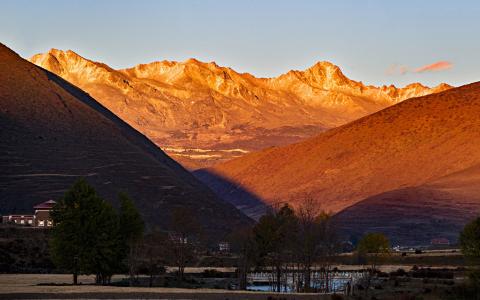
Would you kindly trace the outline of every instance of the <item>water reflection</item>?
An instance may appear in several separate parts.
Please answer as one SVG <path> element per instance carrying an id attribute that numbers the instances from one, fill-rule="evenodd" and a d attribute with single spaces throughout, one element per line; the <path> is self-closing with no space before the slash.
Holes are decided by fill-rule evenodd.
<path id="1" fill-rule="evenodd" d="M 311 282 L 310 286 L 312 292 L 323 293 L 344 293 L 349 287 L 353 287 L 364 275 L 362 272 L 331 272 L 327 273 L 323 272 L 311 272 Z M 276 291 L 276 276 L 269 272 L 257 272 L 248 274 L 248 281 L 247 290 L 258 291 L 272 292 Z M 288 293 L 301 291 L 303 286 L 303 274 L 295 272 L 282 273 L 281 283 L 281 292 Z"/>

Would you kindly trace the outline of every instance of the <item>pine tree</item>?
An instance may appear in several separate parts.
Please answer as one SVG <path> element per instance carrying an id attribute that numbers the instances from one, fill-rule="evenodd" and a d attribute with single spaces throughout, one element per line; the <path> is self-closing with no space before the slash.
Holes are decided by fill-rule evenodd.
<path id="1" fill-rule="evenodd" d="M 93 188 L 83 179 L 79 179 L 55 206 L 52 212 L 52 218 L 55 225 L 51 242 L 51 252 L 54 263 L 60 268 L 73 273 L 73 283 L 77 285 L 77 278 L 79 274 L 97 274 L 97 282 L 107 283 L 112 275 L 119 267 L 118 259 L 120 255 L 119 242 L 119 226 L 118 217 L 111 205 L 98 196 Z"/>

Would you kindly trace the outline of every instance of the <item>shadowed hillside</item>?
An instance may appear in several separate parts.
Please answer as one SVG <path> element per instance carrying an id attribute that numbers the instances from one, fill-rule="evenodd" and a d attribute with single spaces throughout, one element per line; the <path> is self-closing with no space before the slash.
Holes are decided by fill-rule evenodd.
<path id="1" fill-rule="evenodd" d="M 203 182 L 207 182 L 215 193 L 220 196 L 230 195 L 235 195 L 235 198 L 229 198 L 234 206 L 251 218 L 258 221 L 271 207 L 265 203 L 257 196 L 249 192 L 241 187 L 218 175 L 209 171 L 208 169 L 202 169 L 194 172 L 194 175 Z"/>
<path id="2" fill-rule="evenodd" d="M 237 226 L 246 224 L 251 221 L 232 206 L 216 197 L 213 193 L 145 137 L 113 114 L 84 92 L 57 76 L 22 59 L 8 48 L 0 44 L 0 172 L 0 214 L 30 212 L 33 205 L 51 198 L 58 199 L 77 178 L 84 177 L 94 186 L 100 195 L 117 205 L 117 192 L 125 191 L 132 197 L 150 228 L 156 226 L 168 228 L 170 212 L 176 206 L 187 207 L 196 212 L 209 237 L 219 238 Z"/>
<path id="3" fill-rule="evenodd" d="M 396 244 L 411 245 L 427 244 L 434 238 L 447 238 L 452 243 L 457 242 L 458 234 L 468 221 L 480 215 L 480 164 L 467 169 L 416 187 L 411 187 L 394 190 L 370 197 L 338 213 L 334 218 L 335 222 L 345 234 L 358 237 L 367 232 L 384 232 L 393 238 L 392 242 Z"/>

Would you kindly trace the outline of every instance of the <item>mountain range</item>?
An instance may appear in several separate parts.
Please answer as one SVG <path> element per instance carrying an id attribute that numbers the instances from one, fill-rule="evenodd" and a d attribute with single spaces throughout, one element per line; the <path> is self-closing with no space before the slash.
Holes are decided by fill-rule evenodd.
<path id="1" fill-rule="evenodd" d="M 170 229 L 172 210 L 179 207 L 191 210 L 201 226 L 206 237 L 210 239 L 220 239 L 236 228 L 249 225 L 252 221 L 230 204 L 219 198 L 180 165 L 169 157 L 158 147 L 148 139 L 80 89 L 54 74 L 23 59 L 0 43 L 0 214 L 14 214 L 31 213 L 34 205 L 49 199 L 59 199 L 77 178 L 84 177 L 97 191 L 100 195 L 118 207 L 117 194 L 122 191 L 129 194 L 142 215 L 149 229 Z"/>
<path id="2" fill-rule="evenodd" d="M 46 53 L 33 56 L 30 61 L 58 75 L 89 93 L 103 105 L 154 142 L 175 159 L 190 169 L 204 167 L 268 147 L 290 144 L 314 136 L 327 129 L 339 126 L 412 97 L 443 91 L 450 88 L 446 83 L 430 89 L 416 82 L 400 89 L 392 85 L 379 87 L 371 86 L 347 78 L 336 65 L 328 62 L 319 62 L 304 71 L 292 71 L 274 78 L 259 78 L 247 73 L 239 73 L 227 67 L 222 67 L 213 62 L 207 63 L 192 59 L 183 62 L 163 61 L 137 65 L 131 68 L 116 70 L 105 64 L 86 59 L 72 51 L 64 51 L 53 49 Z"/>

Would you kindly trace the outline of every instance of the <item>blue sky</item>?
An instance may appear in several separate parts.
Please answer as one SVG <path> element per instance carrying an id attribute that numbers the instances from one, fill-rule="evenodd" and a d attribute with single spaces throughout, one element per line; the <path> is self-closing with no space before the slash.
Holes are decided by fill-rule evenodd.
<path id="1" fill-rule="evenodd" d="M 393 83 L 400 86 L 418 81 L 431 86 L 445 81 L 456 86 L 480 80 L 480 1 L 300 1 L 230 1 L 226 0 L 170 1 L 107 1 L 0 0 L 0 42 L 4 43 L 25 58 L 52 48 L 71 49 L 88 58 L 106 63 L 117 69 L 157 60 L 183 60 L 192 57 L 205 61 L 211 61 L 262 77 L 276 76 L 291 69 L 305 69 L 317 61 L 326 60 L 339 65 L 345 74 L 353 79 L 376 85 Z M 448 63 L 449 68 L 434 71 L 414 72 L 418 68 L 440 61 Z"/>

